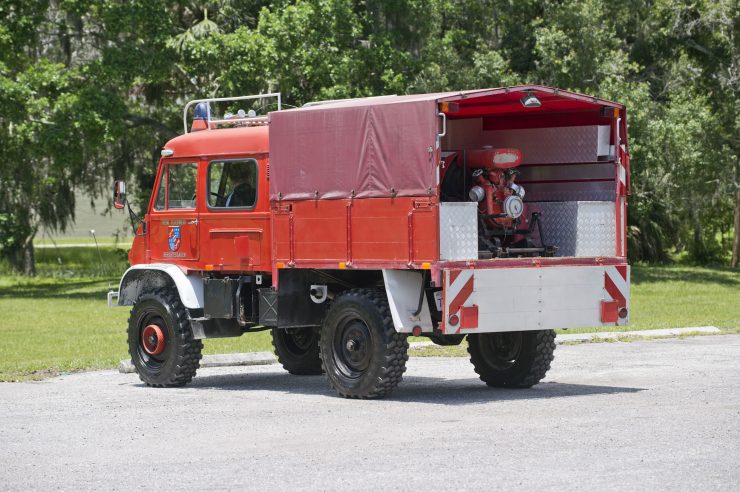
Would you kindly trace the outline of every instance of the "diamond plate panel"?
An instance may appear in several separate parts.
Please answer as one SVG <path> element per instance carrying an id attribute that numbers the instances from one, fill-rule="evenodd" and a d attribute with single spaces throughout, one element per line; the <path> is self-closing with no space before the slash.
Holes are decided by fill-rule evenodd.
<path id="1" fill-rule="evenodd" d="M 613 180 L 615 175 L 615 166 L 614 162 L 608 161 L 601 163 L 578 164 L 556 165 L 540 165 L 532 167 L 519 167 L 520 174 L 517 178 L 517 183 L 524 184 L 529 181 L 559 180 L 564 181 L 603 179 Z"/>
<path id="2" fill-rule="evenodd" d="M 554 245 L 558 247 L 556 256 L 574 256 L 576 251 L 577 207 L 577 202 L 534 202 L 528 204 L 529 212 L 541 212 L 542 231 L 545 237 L 545 243 L 549 245 Z M 541 239 L 537 230 L 535 228 L 534 239 L 535 243 L 539 244 Z"/>
<path id="3" fill-rule="evenodd" d="M 557 256 L 614 256 L 616 249 L 616 235 L 615 206 L 613 202 L 603 201 L 573 201 L 569 202 L 529 202 L 528 207 L 531 212 L 541 212 L 542 227 L 545 238 L 547 244 L 558 246 Z M 534 232 L 535 240 L 539 244 L 538 232 Z"/>
<path id="4" fill-rule="evenodd" d="M 471 202 L 462 202 L 458 203 L 440 203 L 440 259 L 449 261 L 476 260 L 478 256 L 478 238 L 477 203 Z"/>
<path id="5" fill-rule="evenodd" d="M 528 199 L 532 201 L 543 202 L 574 201 L 606 201 L 615 195 L 615 185 L 613 181 L 606 182 L 553 183 L 524 184 Z"/>
<path id="6" fill-rule="evenodd" d="M 578 210 L 576 256 L 614 256 L 616 252 L 616 237 L 615 204 L 611 202 L 578 202 Z"/>
<path id="7" fill-rule="evenodd" d="M 608 157 L 609 147 L 609 126 L 601 127 L 593 125 L 591 126 L 557 127 L 545 128 L 484 131 L 483 136 L 487 143 L 496 147 L 515 147 L 523 151 L 523 164 L 546 163 L 595 162 L 601 156 Z"/>

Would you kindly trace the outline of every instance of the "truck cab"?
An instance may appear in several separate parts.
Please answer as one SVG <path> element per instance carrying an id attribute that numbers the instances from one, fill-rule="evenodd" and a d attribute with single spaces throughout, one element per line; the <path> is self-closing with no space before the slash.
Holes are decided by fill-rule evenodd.
<path id="1" fill-rule="evenodd" d="M 225 130 L 196 132 L 178 137 L 170 141 L 163 150 L 154 188 L 144 220 L 144 234 L 136 236 L 129 257 L 131 264 L 165 262 L 193 271 L 234 272 L 271 272 L 270 244 L 271 238 L 268 187 L 268 133 L 266 125 L 229 129 L 229 139 L 223 139 Z M 227 143 L 239 141 L 239 149 Z"/>

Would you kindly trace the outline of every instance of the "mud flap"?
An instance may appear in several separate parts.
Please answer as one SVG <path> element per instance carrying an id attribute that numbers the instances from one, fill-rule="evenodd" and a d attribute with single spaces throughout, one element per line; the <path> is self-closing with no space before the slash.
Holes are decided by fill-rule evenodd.
<path id="1" fill-rule="evenodd" d="M 433 331 L 433 324 L 429 309 L 426 290 L 421 294 L 423 286 L 422 279 L 422 271 L 416 271 L 384 269 L 383 274 L 385 288 L 395 328 L 398 333 L 412 333 L 415 327 L 419 327 L 422 332 L 429 333 Z M 419 309 L 421 295 L 421 310 L 416 316 L 415 314 Z"/>

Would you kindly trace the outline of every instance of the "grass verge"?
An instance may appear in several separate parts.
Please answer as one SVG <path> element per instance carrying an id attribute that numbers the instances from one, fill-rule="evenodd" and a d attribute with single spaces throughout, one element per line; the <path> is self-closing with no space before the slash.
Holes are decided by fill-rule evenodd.
<path id="1" fill-rule="evenodd" d="M 94 238 L 90 235 L 84 236 L 64 236 L 53 238 L 53 239 L 46 236 L 34 239 L 34 246 L 42 249 L 47 248 L 63 247 L 69 245 L 85 245 L 91 247 L 95 247 L 95 242 L 97 238 L 98 245 L 105 246 L 113 246 L 126 249 L 130 248 L 132 241 L 131 237 L 124 237 L 120 238 L 113 235 L 101 235 Z"/>
<path id="2" fill-rule="evenodd" d="M 106 293 L 110 285 L 116 287 L 118 279 L 89 277 L 28 279 L 0 276 L 0 312 L 4 313 L 0 328 L 0 335 L 3 341 L 0 345 L 0 381 L 39 379 L 56 374 L 81 370 L 111 368 L 127 357 L 126 330 L 129 308 L 107 308 Z M 269 331 L 238 338 L 205 340 L 205 354 L 271 350 Z"/>
<path id="3" fill-rule="evenodd" d="M 39 253 L 39 277 L 31 278 L 0 275 L 0 312 L 4 313 L 0 325 L 0 381 L 39 379 L 60 373 L 91 369 L 113 368 L 127 356 L 126 335 L 128 308 L 108 308 L 104 297 L 109 287 L 117 288 L 120 273 L 126 268 L 125 258 L 116 248 L 101 248 L 103 259 L 101 264 L 96 248 L 58 248 L 53 254 Z M 711 325 L 740 332 L 740 273 L 718 268 L 635 266 L 632 270 L 631 325 L 624 330 L 637 330 Z M 205 354 L 272 350 L 269 332 L 261 332 L 237 338 L 205 340 Z M 415 356 L 468 356 L 464 344 L 458 347 L 435 347 L 410 352 Z M 586 329 L 567 332 L 593 331 Z M 612 326 L 608 331 L 619 331 Z"/>

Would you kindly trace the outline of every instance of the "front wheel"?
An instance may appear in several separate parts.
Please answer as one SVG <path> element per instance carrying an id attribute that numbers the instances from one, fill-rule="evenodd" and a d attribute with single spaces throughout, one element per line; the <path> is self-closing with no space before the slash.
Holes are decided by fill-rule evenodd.
<path id="1" fill-rule="evenodd" d="M 322 364 L 330 385 L 341 396 L 351 398 L 373 398 L 386 396 L 400 383 L 408 357 L 407 353 L 408 347 L 407 336 L 396 332 L 394 327 L 385 293 L 375 289 L 353 289 L 343 293 L 335 298 L 323 324 L 319 344 Z"/>
<path id="2" fill-rule="evenodd" d="M 536 384 L 544 378 L 554 357 L 555 343 L 555 332 L 551 330 L 511 332 L 474 334 L 468 335 L 468 351 L 475 371 L 486 384 L 493 387 L 520 388 L 528 388 Z"/>
<path id="3" fill-rule="evenodd" d="M 129 319 L 128 334 L 129 353 L 140 379 L 148 385 L 158 387 L 172 387 L 183 386 L 192 380 L 198 368 L 203 346 L 201 340 L 194 340 L 186 310 L 175 293 L 166 288 L 142 295 L 135 303 Z"/>

